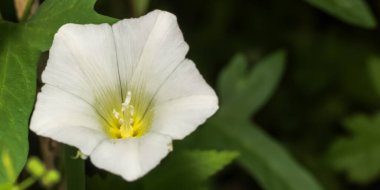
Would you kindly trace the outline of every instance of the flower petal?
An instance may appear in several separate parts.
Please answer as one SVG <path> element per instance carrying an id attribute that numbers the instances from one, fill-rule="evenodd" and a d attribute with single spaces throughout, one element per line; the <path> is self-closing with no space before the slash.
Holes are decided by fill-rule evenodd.
<path id="1" fill-rule="evenodd" d="M 195 65 L 191 60 L 185 60 L 180 65 L 171 75 L 155 96 L 155 105 L 148 111 L 154 111 L 153 116 L 154 116 L 151 130 L 155 132 L 171 136 L 174 139 L 181 139 L 192 132 L 209 117 L 215 113 L 218 108 L 218 99 L 214 91 L 206 82 L 200 74 Z"/>
<path id="2" fill-rule="evenodd" d="M 152 98 L 160 87 L 179 64 L 183 61 L 188 50 L 188 46 L 184 40 L 181 32 L 178 26 L 176 18 L 173 14 L 163 11 L 156 10 L 142 17 L 135 19 L 126 19 L 118 22 L 112 26 L 115 38 L 119 67 L 121 70 L 126 71 L 126 74 L 121 76 L 124 97 L 127 89 L 132 91 L 137 97 L 147 93 Z M 149 106 L 150 101 L 144 101 L 144 109 Z"/>
<path id="3" fill-rule="evenodd" d="M 97 144 L 107 137 L 103 131 L 102 125 L 105 123 L 100 121 L 103 120 L 88 103 L 70 94 L 50 85 L 45 85 L 42 90 L 38 95 L 37 100 L 30 125 L 31 130 L 42 136 L 49 137 L 53 139 L 79 148 L 86 155 L 90 154 Z"/>
<path id="4" fill-rule="evenodd" d="M 83 99 L 96 106 L 97 111 L 105 117 L 112 117 L 112 110 L 116 104 L 120 104 L 121 99 L 121 95 L 118 65 L 117 63 L 114 40 L 111 26 L 107 24 L 95 25 L 90 25 L 66 24 L 59 29 L 54 38 L 53 44 L 50 50 L 49 59 L 46 68 L 42 75 L 42 80 L 45 84 L 49 84 Z"/>
<path id="5" fill-rule="evenodd" d="M 45 84 L 38 96 L 36 106 L 31 121 L 30 128 L 38 134 L 44 136 L 49 137 L 61 142 L 78 147 L 84 154 L 90 154 L 93 148 L 102 140 L 107 137 L 104 131 L 104 126 L 107 125 L 106 119 L 112 112 L 114 101 L 120 104 L 121 97 L 120 86 L 114 42 L 112 30 L 110 26 L 106 24 L 98 25 L 88 25 L 66 24 L 59 29 L 54 38 L 53 44 L 50 50 L 49 59 L 46 67 L 42 75 L 42 80 Z"/>
<path id="6" fill-rule="evenodd" d="M 99 168 L 101 168 L 121 176 L 128 181 L 133 181 L 142 176 L 159 164 L 159 163 L 168 153 L 170 149 L 171 143 L 170 137 L 154 133 L 150 133 L 138 138 L 131 138 L 120 140 L 105 140 L 95 148 L 90 157 L 93 164 Z"/>

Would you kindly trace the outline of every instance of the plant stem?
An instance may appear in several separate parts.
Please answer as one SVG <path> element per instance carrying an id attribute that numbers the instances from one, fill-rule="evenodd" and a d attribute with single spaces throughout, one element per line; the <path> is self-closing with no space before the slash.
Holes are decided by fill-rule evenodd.
<path id="1" fill-rule="evenodd" d="M 26 189 L 35 183 L 37 180 L 35 177 L 30 177 L 28 178 L 23 181 L 18 185 L 18 189 L 22 190 Z"/>
<path id="2" fill-rule="evenodd" d="M 66 185 L 66 189 L 71 190 L 84 190 L 85 188 L 85 169 L 84 160 L 83 160 L 79 158 L 75 159 L 73 158 L 76 154 L 77 153 L 77 149 L 69 146 L 64 145 L 64 165 L 65 173 Z"/>

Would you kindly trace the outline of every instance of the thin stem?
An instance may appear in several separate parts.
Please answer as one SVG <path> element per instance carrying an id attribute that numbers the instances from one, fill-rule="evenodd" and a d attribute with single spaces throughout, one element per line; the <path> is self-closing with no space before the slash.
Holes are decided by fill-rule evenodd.
<path id="1" fill-rule="evenodd" d="M 65 173 L 66 185 L 66 189 L 71 190 L 84 190 L 85 188 L 85 169 L 84 160 L 80 159 L 76 159 L 72 158 L 76 155 L 78 149 L 68 146 L 65 145 L 64 148 L 64 154 L 63 152 L 64 158 L 64 165 Z"/>
<path id="2" fill-rule="evenodd" d="M 146 13 L 147 9 L 149 5 L 149 0 L 129 0 L 128 3 L 130 15 L 133 17 L 140 16 Z"/>
<path id="3" fill-rule="evenodd" d="M 26 189 L 32 185 L 37 181 L 37 178 L 33 177 L 30 177 L 28 178 L 23 181 L 18 185 L 18 189 L 22 190 Z"/>

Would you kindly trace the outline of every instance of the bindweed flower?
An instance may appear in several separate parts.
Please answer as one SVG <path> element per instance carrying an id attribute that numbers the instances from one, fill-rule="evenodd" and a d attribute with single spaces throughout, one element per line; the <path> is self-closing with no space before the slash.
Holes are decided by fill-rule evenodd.
<path id="1" fill-rule="evenodd" d="M 31 120 L 30 128 L 39 135 L 49 137 L 60 142 L 77 147 L 83 154 L 88 155 L 93 164 L 98 167 L 118 175 L 129 181 L 135 180 L 154 168 L 172 150 L 172 140 L 182 139 L 192 132 L 218 109 L 218 99 L 214 91 L 205 81 L 191 60 L 185 58 L 188 48 L 176 21 L 176 17 L 170 13 L 156 10 L 140 18 L 122 20 L 111 26 L 107 24 L 93 25 L 66 24 L 59 29 L 54 38 L 47 65 L 42 75 L 43 86 L 39 94 Z"/>

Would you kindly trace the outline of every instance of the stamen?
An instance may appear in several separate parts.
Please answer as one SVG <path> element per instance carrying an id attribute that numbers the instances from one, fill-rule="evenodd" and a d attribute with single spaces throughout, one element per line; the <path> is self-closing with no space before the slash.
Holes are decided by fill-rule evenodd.
<path id="1" fill-rule="evenodd" d="M 119 111 L 118 113 L 114 108 L 113 110 L 113 114 L 116 119 L 119 119 L 120 117 Z"/>
<path id="2" fill-rule="evenodd" d="M 131 99 L 131 91 L 128 91 L 125 99 L 124 103 L 122 103 L 122 107 L 126 109 L 127 109 L 130 103 Z"/>
<path id="3" fill-rule="evenodd" d="M 133 137 L 137 137 L 141 136 L 144 132 L 145 129 L 140 122 L 136 116 L 136 112 L 135 108 L 132 104 L 132 95 L 131 91 L 128 91 L 124 101 L 121 105 L 121 108 L 117 109 L 113 109 L 112 111 L 114 118 L 113 123 L 114 121 L 114 125 L 110 128 L 110 134 L 111 138 L 120 139 L 128 138 Z"/>

